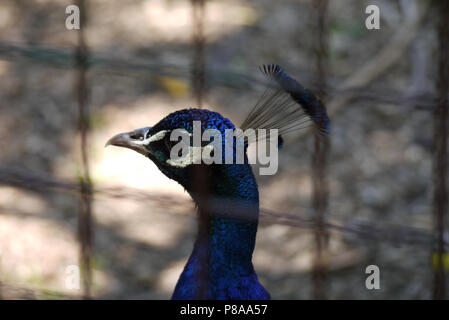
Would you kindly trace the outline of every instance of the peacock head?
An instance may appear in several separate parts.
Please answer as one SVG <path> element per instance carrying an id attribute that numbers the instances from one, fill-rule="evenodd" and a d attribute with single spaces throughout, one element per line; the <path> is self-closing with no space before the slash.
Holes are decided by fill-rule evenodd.
<path id="1" fill-rule="evenodd" d="M 225 165 L 225 152 L 219 152 L 223 164 L 217 164 L 217 161 L 205 163 L 204 158 L 206 153 L 209 157 L 216 157 L 215 151 L 210 142 L 215 142 L 215 146 L 219 145 L 225 150 L 225 131 L 236 129 L 231 121 L 218 113 L 204 109 L 183 109 L 170 114 L 151 127 L 146 127 L 115 135 L 105 144 L 128 148 L 142 154 L 152 160 L 162 173 L 181 184 L 187 191 L 191 190 L 195 179 L 193 169 L 200 167 L 208 166 L 209 173 L 220 180 L 231 169 L 231 174 L 236 170 L 234 165 Z M 203 141 L 197 150 L 192 146 L 195 132 L 195 126 L 199 126 L 201 136 L 206 131 L 215 133 L 209 141 Z M 180 146 L 188 149 L 179 148 L 174 153 L 174 148 L 180 145 L 182 136 L 178 135 L 179 140 L 173 137 L 174 131 L 182 133 L 190 140 L 186 144 Z M 243 150 L 243 164 L 238 171 L 246 171 L 251 170 L 247 162 L 246 145 Z M 234 143 L 231 150 L 235 151 L 236 147 Z M 222 137 L 216 141 L 217 134 Z"/>
<path id="2" fill-rule="evenodd" d="M 303 129 L 311 124 L 325 144 L 331 127 L 324 104 L 312 93 L 291 77 L 279 65 L 263 65 L 260 70 L 268 77 L 270 84 L 267 89 L 240 126 L 240 131 L 236 131 L 232 122 L 218 113 L 203 109 L 185 109 L 170 114 L 152 127 L 147 127 L 114 136 L 105 144 L 129 148 L 149 157 L 165 175 L 178 182 L 193 196 L 198 190 L 192 190 L 193 185 L 200 186 L 200 193 L 209 192 L 214 195 L 258 201 L 257 184 L 248 161 L 246 151 L 249 143 L 257 141 L 257 157 L 262 165 L 269 165 L 265 168 L 258 168 L 261 175 L 271 175 L 277 172 L 277 149 L 283 145 L 281 135 Z M 264 155 L 267 139 L 269 140 L 269 155 Z M 228 131 L 234 131 L 230 136 Z M 203 176 L 206 180 L 199 180 Z"/>

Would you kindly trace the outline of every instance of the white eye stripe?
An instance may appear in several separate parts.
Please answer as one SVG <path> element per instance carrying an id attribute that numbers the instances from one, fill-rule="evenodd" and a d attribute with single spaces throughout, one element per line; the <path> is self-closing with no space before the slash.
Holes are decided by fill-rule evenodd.
<path id="1" fill-rule="evenodd" d="M 169 130 L 162 130 L 160 131 L 146 139 L 137 141 L 134 141 L 135 144 L 142 145 L 146 145 L 156 141 L 162 140 L 165 136 L 168 131 Z"/>
<path id="2" fill-rule="evenodd" d="M 204 147 L 193 147 L 189 146 L 188 148 L 189 152 L 182 157 L 178 157 L 174 159 L 166 159 L 166 163 L 172 166 L 182 168 L 186 167 L 192 164 L 200 164 L 202 160 L 202 157 L 211 162 L 212 162 L 213 157 L 210 156 L 211 151 L 215 149 L 213 145 L 208 145 Z"/>

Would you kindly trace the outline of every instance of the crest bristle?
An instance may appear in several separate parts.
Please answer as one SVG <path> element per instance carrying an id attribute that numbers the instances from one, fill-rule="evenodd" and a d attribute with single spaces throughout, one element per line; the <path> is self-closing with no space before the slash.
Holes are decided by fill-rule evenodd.
<path id="1" fill-rule="evenodd" d="M 283 134 L 303 129 L 309 126 L 310 122 L 318 129 L 321 134 L 328 134 L 330 126 L 324 104 L 308 90 L 300 85 L 296 80 L 292 78 L 277 64 L 268 64 L 259 67 L 260 71 L 270 79 L 271 83 L 267 87 L 265 91 L 240 127 L 244 130 L 250 128 L 255 130 L 260 129 L 278 129 L 279 134 Z"/>

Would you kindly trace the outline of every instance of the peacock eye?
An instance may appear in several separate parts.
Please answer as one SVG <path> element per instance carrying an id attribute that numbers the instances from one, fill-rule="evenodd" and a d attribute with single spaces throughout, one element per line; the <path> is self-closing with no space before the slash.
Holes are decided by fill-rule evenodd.
<path id="1" fill-rule="evenodd" d="M 170 135 L 168 135 L 164 137 L 164 143 L 168 151 L 170 151 L 173 146 L 178 142 L 174 141 L 171 141 L 170 139 Z"/>
<path id="2" fill-rule="evenodd" d="M 140 134 L 134 134 L 129 137 L 134 140 L 138 140 L 140 141 L 144 140 L 144 136 L 143 135 L 139 133 Z"/>

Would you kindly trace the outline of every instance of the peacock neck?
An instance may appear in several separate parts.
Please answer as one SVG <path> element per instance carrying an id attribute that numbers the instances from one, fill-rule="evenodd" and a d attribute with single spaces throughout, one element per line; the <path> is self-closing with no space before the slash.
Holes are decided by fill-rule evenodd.
<path id="1" fill-rule="evenodd" d="M 212 177 L 213 181 L 220 181 L 207 190 L 214 190 L 206 196 L 205 202 L 195 198 L 198 208 L 198 234 L 194 251 L 198 248 L 208 248 L 210 254 L 208 264 L 219 270 L 222 265 L 229 272 L 244 272 L 252 271 L 251 259 L 255 244 L 258 223 L 259 207 L 259 200 L 257 184 L 250 166 L 246 165 L 234 165 L 221 167 L 220 171 L 214 171 L 216 176 Z"/>
<path id="2" fill-rule="evenodd" d="M 191 194 L 198 207 L 198 233 L 191 256 L 178 282 L 174 297 L 186 297 L 181 293 L 188 288 L 190 283 L 198 285 L 193 294 L 198 298 L 210 297 L 217 298 L 224 292 L 223 288 L 244 279 L 257 280 L 252 263 L 252 255 L 254 250 L 258 223 L 259 203 L 257 185 L 251 170 L 233 172 L 228 169 L 226 179 L 215 177 L 213 181 L 222 181 L 209 191 L 213 189 L 213 195 L 209 194 L 204 199 Z M 226 299 L 230 297 L 221 296 Z"/>
<path id="3" fill-rule="evenodd" d="M 181 277 L 181 278 L 191 278 L 196 286 L 196 291 L 194 295 L 196 299 L 229 299 L 226 288 L 233 284 L 239 283 L 243 279 L 257 278 L 256 277 L 252 263 L 252 255 L 254 250 L 257 228 L 257 221 L 244 221 L 227 217 L 211 216 L 209 211 L 207 218 L 204 214 L 199 207 L 199 213 L 198 232 L 192 253 Z"/>
<path id="4" fill-rule="evenodd" d="M 252 255 L 254 250 L 257 230 L 257 221 L 248 221 L 225 217 L 212 216 L 208 218 L 199 217 L 199 228 L 193 251 L 191 256 L 203 257 L 205 262 L 209 267 L 213 277 L 220 277 L 220 275 L 231 275 L 238 276 L 253 272 L 252 261 Z"/>

